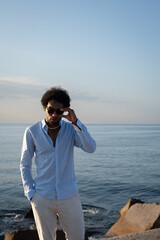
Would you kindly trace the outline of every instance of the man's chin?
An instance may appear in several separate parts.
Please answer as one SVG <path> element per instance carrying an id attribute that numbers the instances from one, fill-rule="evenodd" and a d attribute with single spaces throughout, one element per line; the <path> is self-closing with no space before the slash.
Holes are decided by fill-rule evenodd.
<path id="1" fill-rule="evenodd" d="M 51 119 L 50 122 L 52 124 L 59 124 L 60 120 L 61 119 Z"/>

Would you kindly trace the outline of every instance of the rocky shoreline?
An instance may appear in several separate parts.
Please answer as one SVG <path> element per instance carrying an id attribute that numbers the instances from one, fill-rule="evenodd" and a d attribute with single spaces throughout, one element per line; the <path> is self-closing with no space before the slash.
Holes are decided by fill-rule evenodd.
<path id="1" fill-rule="evenodd" d="M 160 228 L 158 228 L 156 229 L 150 230 L 143 232 L 128 234 L 116 237 L 106 238 L 102 238 L 98 240 L 160 240 Z"/>
<path id="2" fill-rule="evenodd" d="M 123 235 L 121 236 L 108 238 L 108 237 L 97 239 L 100 240 L 160 240 L 160 228 L 156 229 L 150 230 L 144 232 L 129 234 Z M 31 232 L 31 234 L 28 239 L 28 236 L 27 234 L 26 236 L 27 238 L 24 238 L 24 234 L 26 234 L 26 230 L 23 230 L 23 231 L 22 235 L 18 234 L 16 236 L 16 231 L 15 231 L 11 233 L 7 233 L 4 240 L 38 240 L 38 236 L 36 232 L 34 230 L 30 230 Z M 65 240 L 64 235 L 63 233 L 59 232 L 57 235 L 57 240 Z M 85 240 L 89 240 L 88 239 L 87 235 Z"/>
<path id="3" fill-rule="evenodd" d="M 100 240 L 160 240 L 160 228 L 156 229 L 150 230 L 144 232 L 129 234 L 123 235 L 121 236 L 108 238 L 108 237 L 97 239 Z M 25 240 L 24 236 L 23 237 L 19 235 L 15 236 L 15 232 L 11 233 L 7 233 L 4 240 Z M 30 238 L 28 238 L 28 235 L 26 239 L 29 240 L 38 240 L 38 237 L 36 233 L 32 232 L 35 230 L 31 230 L 31 232 L 32 237 Z M 57 240 L 63 240 L 65 239 L 63 233 L 61 235 L 60 231 L 57 238 Z M 23 232 L 24 234 L 26 233 L 24 229 Z M 88 239 L 87 235 L 86 237 L 86 240 Z"/>
<path id="4" fill-rule="evenodd" d="M 160 240 L 160 205 L 156 203 L 145 203 L 140 200 L 134 199 L 131 198 L 124 207 L 120 210 L 120 217 L 118 221 L 102 236 L 99 240 Z M 38 240 L 38 235 L 36 230 L 23 229 L 25 230 L 17 230 L 13 232 L 6 233 L 4 240 Z M 65 235 L 62 230 L 57 230 L 57 240 L 65 240 Z M 94 236 L 96 233 L 96 228 L 95 231 L 87 232 L 86 230 L 85 240 L 89 240 L 88 236 Z M 24 218 L 33 218 L 32 209 L 28 209 L 30 210 L 25 214 Z"/>

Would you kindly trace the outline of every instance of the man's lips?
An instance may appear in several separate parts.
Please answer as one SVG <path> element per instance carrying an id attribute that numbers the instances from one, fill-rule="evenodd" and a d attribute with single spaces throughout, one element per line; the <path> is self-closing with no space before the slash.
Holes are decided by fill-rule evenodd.
<path id="1" fill-rule="evenodd" d="M 50 120 L 53 122 L 56 122 L 60 119 L 56 118 L 51 118 Z"/>

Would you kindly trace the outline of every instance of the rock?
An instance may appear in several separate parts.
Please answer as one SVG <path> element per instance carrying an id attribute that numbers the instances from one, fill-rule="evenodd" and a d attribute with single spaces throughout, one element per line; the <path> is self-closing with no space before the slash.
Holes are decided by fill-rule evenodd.
<path id="1" fill-rule="evenodd" d="M 3 240 L 39 240 L 38 235 L 36 230 L 31 230 L 25 229 L 23 230 L 17 230 L 13 232 L 10 232 L 5 234 L 5 239 Z"/>
<path id="2" fill-rule="evenodd" d="M 144 232 L 144 231 L 160 227 L 160 206 L 156 203 L 148 203 L 150 204 L 144 203 L 137 203 L 133 205 L 127 210 L 126 211 L 122 211 L 120 219 L 113 225 L 105 235 L 109 237 L 118 236 L 131 233 L 140 232 Z"/>
<path id="3" fill-rule="evenodd" d="M 137 203 L 145 203 L 139 199 L 130 198 L 130 199 L 126 205 L 120 210 L 120 214 L 121 216 L 133 205 Z"/>
<path id="4" fill-rule="evenodd" d="M 98 240 L 160 240 L 160 228 L 155 229 L 151 230 L 150 230 L 143 232 L 128 234 L 120 236 L 108 238 L 109 237 L 105 238 L 101 238 Z"/>
<path id="5" fill-rule="evenodd" d="M 33 230 L 26 229 L 22 230 L 17 230 L 13 232 L 6 233 L 5 238 L 4 240 L 39 240 L 37 232 L 37 230 Z M 66 239 L 65 236 L 64 232 L 61 230 L 57 230 L 57 240 L 64 240 Z M 85 238 L 85 240 L 88 240 L 88 237 L 86 233 Z"/>

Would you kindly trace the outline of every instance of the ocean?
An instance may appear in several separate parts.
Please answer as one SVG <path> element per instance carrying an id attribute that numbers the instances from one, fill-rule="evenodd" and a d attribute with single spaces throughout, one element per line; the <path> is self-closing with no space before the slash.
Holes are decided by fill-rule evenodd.
<path id="1" fill-rule="evenodd" d="M 148 203 L 153 202 L 160 203 L 160 125 L 92 125 L 88 124 L 86 125 L 93 138 L 96 140 L 97 146 L 96 152 L 91 154 L 83 152 L 81 149 L 75 148 L 75 170 L 85 218 L 86 230 L 93 234 L 89 235 L 89 240 L 98 239 L 119 219 L 119 210 L 128 202 L 131 197 L 136 198 Z M 5 233 L 19 229 L 29 228 L 34 230 L 35 226 L 33 219 L 24 219 L 24 215 L 30 207 L 30 203 L 24 195 L 21 180 L 19 168 L 20 156 L 22 142 L 24 130 L 30 124 L 0 124 L 0 240 L 4 239 Z M 33 176 L 35 173 L 35 168 L 33 165 Z"/>

